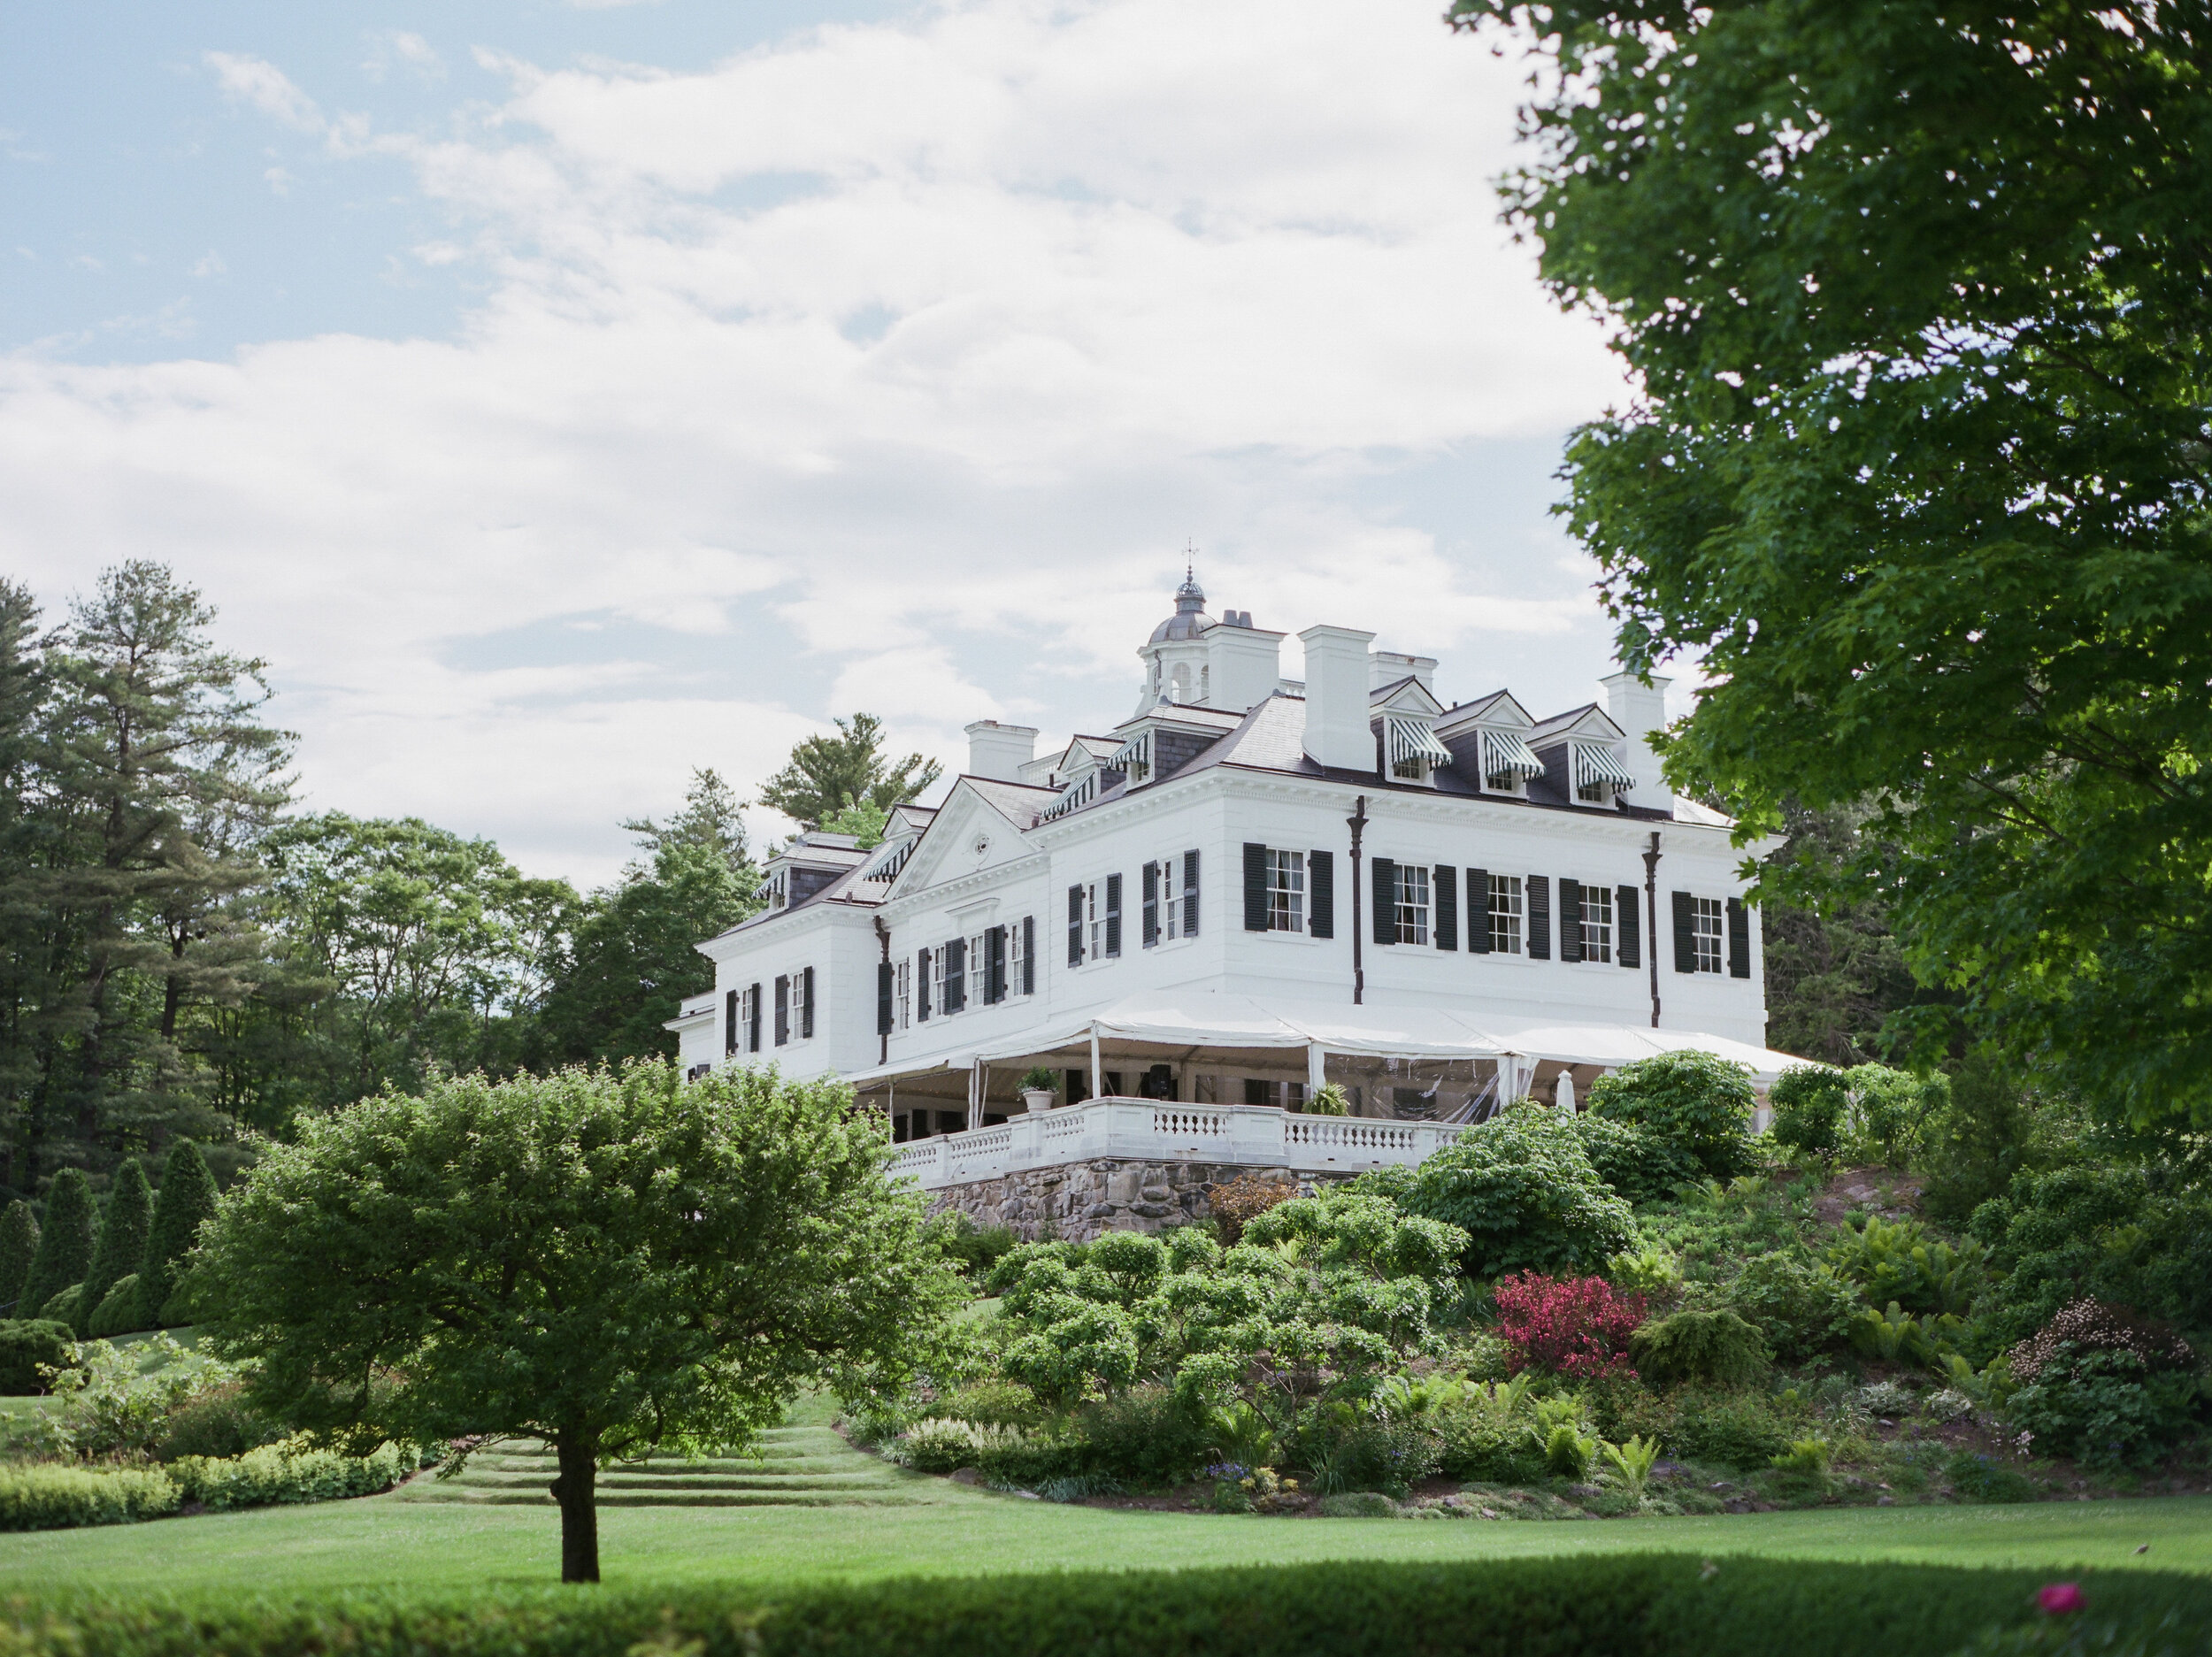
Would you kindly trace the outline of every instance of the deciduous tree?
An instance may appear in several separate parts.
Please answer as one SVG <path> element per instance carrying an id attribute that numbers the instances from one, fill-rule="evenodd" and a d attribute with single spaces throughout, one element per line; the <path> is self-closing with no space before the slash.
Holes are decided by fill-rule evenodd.
<path id="1" fill-rule="evenodd" d="M 564 1581 L 597 1580 L 595 1477 L 601 1464 L 659 1448 L 738 1448 L 776 1421 L 797 1389 L 915 1358 L 964 1293 L 925 1233 L 921 1199 L 889 1180 L 881 1126 L 836 1085 L 782 1083 L 772 1071 L 731 1070 L 687 1085 L 671 1064 L 638 1062 L 618 1072 L 570 1070 L 545 1078 L 437 1079 L 417 1099 L 385 1093 L 303 1124 L 297 1143 L 277 1147 L 227 1196 L 201 1247 L 193 1290 L 212 1304 L 218 1352 L 254 1362 L 251 1401 L 327 1438 L 360 1445 L 483 1433 L 543 1438 L 558 1458 Z"/>
<path id="2" fill-rule="evenodd" d="M 1536 158 L 1508 183 L 1509 208 L 1560 301 L 1602 317 L 1639 388 L 1629 406 L 1580 430 L 1567 453 L 1572 526 L 1598 558 L 1629 666 L 1700 655 L 1709 683 L 1667 755 L 1671 777 L 1713 790 L 1752 836 L 1774 829 L 1791 796 L 1816 810 L 1872 801 L 1871 832 L 1829 893 L 1886 905 L 1917 975 L 1957 992 L 1969 1021 L 2134 1118 L 2212 1120 L 2212 19 L 2203 0 L 2004 5 L 1984 0 L 1458 1 L 1459 20 L 1517 19 L 1543 43 L 1529 126 Z M 1769 894 L 1802 897 L 1803 869 L 1778 872 Z"/>

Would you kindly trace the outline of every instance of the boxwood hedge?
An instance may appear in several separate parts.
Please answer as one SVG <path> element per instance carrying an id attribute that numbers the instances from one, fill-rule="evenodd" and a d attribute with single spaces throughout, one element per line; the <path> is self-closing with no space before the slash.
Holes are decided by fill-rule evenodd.
<path id="1" fill-rule="evenodd" d="M 0 1652 L 10 1657 L 270 1657 L 304 1651 L 344 1652 L 350 1657 L 627 1657 L 631 1653 L 690 1652 L 700 1657 L 1019 1657 L 1079 1652 L 1089 1657 L 1412 1657 L 1443 1653 L 1520 1657 L 1726 1657 L 1788 1652 L 1794 1657 L 1879 1657 L 1950 1653 L 2001 1631 L 2046 1622 L 2034 1599 L 2046 1577 L 2016 1570 L 1636 1554 L 1424 1564 L 1343 1563 L 1171 1572 L 1107 1572 L 817 1585 L 763 1596 L 723 1588 L 485 1590 L 466 1597 L 388 1592 L 286 1604 L 265 1600 L 127 1601 L 111 1595 L 0 1604 Z M 2121 1572 L 2075 1576 L 2087 1601 L 2077 1620 L 2100 1628 L 2165 1626 L 2160 1649 L 2200 1653 L 2212 1630 L 2212 1583 L 2177 1575 Z"/>

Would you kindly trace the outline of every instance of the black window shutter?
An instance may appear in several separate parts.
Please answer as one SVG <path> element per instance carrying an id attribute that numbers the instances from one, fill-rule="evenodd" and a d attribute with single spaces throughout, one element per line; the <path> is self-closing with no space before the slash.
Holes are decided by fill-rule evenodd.
<path id="1" fill-rule="evenodd" d="M 1310 852 L 1308 859 L 1309 931 L 1312 936 L 1325 939 L 1333 938 L 1333 853 L 1318 849 Z"/>
<path id="2" fill-rule="evenodd" d="M 725 996 L 726 1054 L 733 1054 L 739 1050 L 739 1027 L 740 993 L 735 990 L 729 990 Z"/>
<path id="3" fill-rule="evenodd" d="M 1730 897 L 1726 903 L 1729 976 L 1746 980 L 1751 976 L 1751 951 L 1749 911 L 1739 898 Z"/>
<path id="4" fill-rule="evenodd" d="M 1084 887 L 1078 883 L 1068 889 L 1068 927 L 1067 963 L 1071 968 L 1081 966 L 1083 961 L 1084 904 Z"/>
<path id="5" fill-rule="evenodd" d="M 1396 865 L 1394 860 L 1378 856 L 1371 859 L 1372 932 L 1374 942 L 1379 945 L 1392 945 L 1397 941 L 1397 923 L 1395 912 Z"/>
<path id="6" fill-rule="evenodd" d="M 999 926 L 988 930 L 986 999 L 987 1003 L 996 1005 L 1006 999 L 1006 927 Z"/>
<path id="7" fill-rule="evenodd" d="M 1674 967 L 1677 973 L 1692 974 L 1696 971 L 1695 919 L 1695 901 L 1693 894 L 1676 890 L 1671 894 L 1671 901 L 1674 940 Z"/>
<path id="8" fill-rule="evenodd" d="M 1617 960 L 1624 968 L 1635 968 L 1640 965 L 1640 930 L 1637 887 L 1624 885 L 1617 887 L 1616 898 L 1617 935 Z"/>
<path id="9" fill-rule="evenodd" d="M 763 986 L 757 982 L 750 986 L 749 998 L 749 1024 L 748 1043 L 749 1051 L 756 1053 L 761 1051 L 761 1005 Z"/>
<path id="10" fill-rule="evenodd" d="M 1025 995 L 1034 993 L 1036 948 L 1035 928 L 1035 917 L 1025 917 L 1023 922 L 1023 980 L 1020 992 Z"/>
<path id="11" fill-rule="evenodd" d="M 1118 957 L 1121 953 L 1121 916 L 1122 877 L 1118 872 L 1106 877 L 1105 954 L 1108 957 Z"/>
<path id="12" fill-rule="evenodd" d="M 1525 879 L 1525 936 L 1526 952 L 1530 959 L 1548 960 L 1551 955 L 1551 898 L 1549 878 L 1532 874 Z"/>
<path id="13" fill-rule="evenodd" d="M 1200 852 L 1193 848 L 1183 854 L 1183 931 L 1186 937 L 1195 936 L 1199 931 L 1200 910 Z"/>
<path id="14" fill-rule="evenodd" d="M 964 1010 L 965 1006 L 965 940 L 955 938 L 943 945 L 946 961 L 942 1011 L 949 1015 Z"/>
<path id="15" fill-rule="evenodd" d="M 895 970 L 893 963 L 882 961 L 878 963 L 877 980 L 877 1027 L 879 1035 L 887 1035 L 893 1030 L 893 985 Z"/>
<path id="16" fill-rule="evenodd" d="M 1243 930 L 1256 932 L 1269 930 L 1269 911 L 1266 876 L 1266 847 L 1249 842 L 1243 844 Z"/>
<path id="17" fill-rule="evenodd" d="M 779 975 L 775 980 L 774 1042 L 779 1047 L 785 1045 L 789 1041 L 789 1023 L 788 1018 L 790 978 L 787 976 Z"/>
<path id="18" fill-rule="evenodd" d="M 1486 870 L 1471 868 L 1466 871 L 1467 906 L 1467 947 L 1470 953 L 1485 954 L 1491 952 L 1490 907 L 1490 878 Z"/>
<path id="19" fill-rule="evenodd" d="M 804 969 L 801 976 L 802 985 L 802 1021 L 800 1035 L 802 1039 L 811 1039 L 814 1033 L 814 1004 L 815 969 L 810 966 Z"/>
<path id="20" fill-rule="evenodd" d="M 925 949 L 918 952 L 917 964 L 917 989 L 916 1004 L 918 1020 L 926 1021 L 930 1017 L 932 1010 L 931 968 L 932 961 L 932 951 Z"/>
<path id="21" fill-rule="evenodd" d="M 1143 865 L 1141 875 L 1141 942 L 1142 947 L 1150 948 L 1157 943 L 1159 932 L 1159 891 L 1161 871 L 1159 863 L 1148 862 Z"/>
<path id="22" fill-rule="evenodd" d="M 1436 948 L 1455 951 L 1458 947 L 1458 904 L 1457 870 L 1451 865 L 1436 865 L 1432 872 L 1433 892 L 1433 915 L 1432 935 Z"/>
<path id="23" fill-rule="evenodd" d="M 1582 934 L 1582 890 L 1580 882 L 1563 877 L 1559 881 L 1559 957 L 1563 962 L 1581 962 L 1584 958 Z"/>

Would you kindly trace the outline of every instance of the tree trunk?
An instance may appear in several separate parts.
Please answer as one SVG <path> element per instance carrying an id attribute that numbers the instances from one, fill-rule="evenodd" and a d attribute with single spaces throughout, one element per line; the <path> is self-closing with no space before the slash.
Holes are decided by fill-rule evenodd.
<path id="1" fill-rule="evenodd" d="M 560 1507 L 562 1524 L 562 1582 L 566 1583 L 596 1583 L 600 1580 L 595 1510 L 595 1445 L 587 1434 L 561 1437 L 555 1446 L 559 1471 L 549 1490 Z"/>

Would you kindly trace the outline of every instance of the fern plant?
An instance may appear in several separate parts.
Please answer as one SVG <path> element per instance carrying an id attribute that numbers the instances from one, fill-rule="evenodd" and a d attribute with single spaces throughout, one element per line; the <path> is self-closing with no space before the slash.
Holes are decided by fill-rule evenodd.
<path id="1" fill-rule="evenodd" d="M 1640 1505 L 1645 1498 L 1651 1471 L 1660 1448 L 1657 1438 L 1635 1436 L 1619 1445 L 1600 1438 L 1598 1448 L 1624 1488 Z"/>

